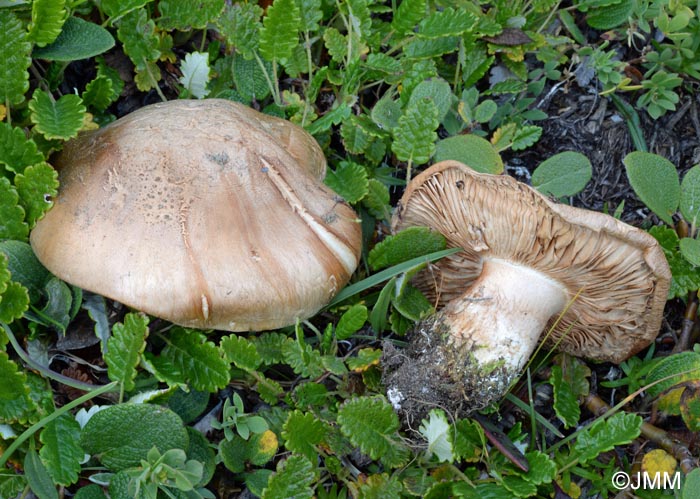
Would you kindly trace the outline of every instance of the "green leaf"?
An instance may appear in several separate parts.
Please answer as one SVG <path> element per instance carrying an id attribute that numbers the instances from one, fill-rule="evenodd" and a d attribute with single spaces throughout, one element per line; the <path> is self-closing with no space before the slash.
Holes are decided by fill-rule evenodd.
<path id="1" fill-rule="evenodd" d="M 449 424 L 443 410 L 433 409 L 428 413 L 428 418 L 423 420 L 419 428 L 419 433 L 428 441 L 427 453 L 429 457 L 433 455 L 441 462 L 454 462 L 454 457 L 450 435 L 453 427 Z"/>
<path id="2" fill-rule="evenodd" d="M 332 60 L 336 62 L 342 62 L 347 55 L 348 47 L 346 37 L 333 27 L 328 27 L 324 32 L 323 38 L 325 45 Z"/>
<path id="3" fill-rule="evenodd" d="M 78 443 L 80 436 L 80 425 L 71 415 L 62 415 L 47 424 L 41 433 L 40 440 L 44 444 L 39 452 L 42 461 L 54 482 L 61 485 L 67 486 L 77 482 L 81 468 L 81 462 L 84 456 L 84 452 Z"/>
<path id="4" fill-rule="evenodd" d="M 615 2 L 607 2 L 608 4 L 603 7 L 595 8 L 589 10 L 586 16 L 586 20 L 589 26 L 595 29 L 604 31 L 612 29 L 620 26 L 628 20 L 634 11 L 636 4 L 634 0 L 622 0 Z"/>
<path id="5" fill-rule="evenodd" d="M 398 34 L 402 35 L 410 31 L 425 17 L 427 4 L 426 0 L 402 0 L 392 19 L 391 26 Z"/>
<path id="6" fill-rule="evenodd" d="M 682 238 L 679 242 L 680 251 L 684 258 L 694 266 L 700 266 L 700 241 L 696 239 L 690 238 Z"/>
<path id="7" fill-rule="evenodd" d="M 408 105 L 409 107 L 416 104 L 418 100 L 431 99 L 435 105 L 438 111 L 437 118 L 441 123 L 450 109 L 454 100 L 456 99 L 452 92 L 450 85 L 443 78 L 430 78 L 418 84 L 411 93 Z"/>
<path id="8" fill-rule="evenodd" d="M 256 3 L 243 3 L 237 2 L 232 5 L 226 5 L 223 14 L 216 22 L 218 29 L 225 38 L 229 45 L 233 47 L 247 59 L 253 58 L 254 53 L 259 44 L 259 34 L 261 26 L 260 19 L 263 13 L 263 9 Z"/>
<path id="9" fill-rule="evenodd" d="M 525 125 L 518 128 L 517 129 L 513 137 L 511 148 L 515 151 L 526 149 L 538 141 L 542 133 L 542 128 L 534 125 Z"/>
<path id="10" fill-rule="evenodd" d="M 3 381 L 0 385 L 0 418 L 4 423 L 21 422 L 26 421 L 30 412 L 36 409 L 35 403 L 30 399 L 29 395 L 30 391 L 27 382 L 27 377 L 25 373 L 19 370 L 17 364 L 11 360 L 6 352 L 0 350 L 0 377 Z"/>
<path id="11" fill-rule="evenodd" d="M 0 9 L 0 53 L 4 55 L 0 66 L 0 102 L 4 104 L 16 105 L 21 103 L 24 99 L 24 95 L 29 88 L 29 75 L 28 70 L 32 61 L 30 54 L 33 46 L 28 42 L 28 35 L 21 22 L 10 9 Z"/>
<path id="12" fill-rule="evenodd" d="M 357 356 L 348 358 L 347 363 L 348 367 L 351 371 L 360 373 L 365 371 L 370 367 L 379 365 L 382 354 L 382 350 L 371 348 L 362 348 L 357 352 Z"/>
<path id="13" fill-rule="evenodd" d="M 343 314 L 339 320 L 335 330 L 335 335 L 338 340 L 344 340 L 349 338 L 360 329 L 363 327 L 368 317 L 368 311 L 366 306 L 362 304 L 355 304 L 343 313 Z"/>
<path id="14" fill-rule="evenodd" d="M 319 22 L 323 19 L 322 4 L 321 0 L 296 0 L 300 15 L 300 21 L 299 30 L 304 31 L 313 32 L 319 30 Z"/>
<path id="15" fill-rule="evenodd" d="M 398 476 L 385 473 L 376 473 L 367 477 L 365 481 L 359 484 L 359 496 L 363 499 L 401 499 L 407 496 L 403 495 L 404 487 Z"/>
<path id="16" fill-rule="evenodd" d="M 267 82 L 266 75 L 257 60 L 253 59 L 248 60 L 241 56 L 235 56 L 232 68 L 234 82 L 238 91 L 244 99 L 248 102 L 255 100 L 264 100 L 270 93 L 270 88 Z M 263 60 L 267 72 L 272 75 L 272 65 Z"/>
<path id="17" fill-rule="evenodd" d="M 700 165 L 696 165 L 687 171 L 681 183 L 680 200 L 679 206 L 681 213 L 686 221 L 695 226 L 700 220 Z"/>
<path id="18" fill-rule="evenodd" d="M 557 472 L 557 464 L 546 454 L 539 451 L 527 452 L 525 456 L 529 465 L 529 470 L 524 478 L 535 485 L 539 485 L 552 482 L 556 476 Z"/>
<path id="19" fill-rule="evenodd" d="M 419 38 L 413 38 L 404 48 L 404 53 L 408 59 L 428 59 L 455 52 L 459 46 L 459 37 L 444 37 L 435 39 Z"/>
<path id="20" fill-rule="evenodd" d="M 73 497 L 73 499 L 108 499 L 103 490 L 101 486 L 93 483 L 82 487 L 77 491 Z"/>
<path id="21" fill-rule="evenodd" d="M 439 124 L 438 116 L 439 112 L 437 107 L 431 99 L 422 98 L 411 103 L 399 119 L 398 126 L 393 130 L 394 140 L 392 144 L 392 150 L 399 161 L 409 161 L 415 164 L 422 164 L 428 162 L 435 150 L 435 142 L 437 138 L 436 130 Z"/>
<path id="22" fill-rule="evenodd" d="M 672 215 L 676 212 L 680 200 L 681 190 L 678 173 L 674 165 L 663 157 L 650 153 L 636 151 L 629 154 L 623 159 L 629 180 L 635 192 L 642 202 L 666 223 L 672 226 L 673 222 Z"/>
<path id="23" fill-rule="evenodd" d="M 134 10 L 139 9 L 154 0 L 101 0 L 100 5 L 101 10 L 109 17 L 112 22 L 117 19 Z"/>
<path id="24" fill-rule="evenodd" d="M 389 204 L 390 196 L 387 186 L 380 182 L 379 180 L 373 178 L 368 180 L 368 190 L 366 196 L 362 198 L 363 205 L 367 208 L 371 215 L 378 219 L 390 220 L 391 216 L 391 208 Z"/>
<path id="25" fill-rule="evenodd" d="M 158 36 L 155 32 L 155 23 L 148 19 L 148 15 L 145 9 L 131 11 L 119 21 L 119 25 L 117 33 L 119 38 L 122 42 L 124 51 L 135 65 L 137 72 L 142 73 L 140 72 L 157 71 L 157 74 L 153 74 L 151 86 L 143 85 L 139 88 L 143 90 L 152 88 L 160 78 L 160 73 L 157 67 L 154 63 L 161 55 L 160 48 L 160 40 Z"/>
<path id="26" fill-rule="evenodd" d="M 589 386 L 586 376 L 590 376 L 590 371 L 581 361 L 569 356 L 564 355 L 559 357 L 561 362 L 553 366 L 549 381 L 553 388 L 554 396 L 554 409 L 557 416 L 564 424 L 565 428 L 571 428 L 578 424 L 580 417 L 579 399 L 588 394 Z"/>
<path id="27" fill-rule="evenodd" d="M 338 194 L 349 203 L 355 203 L 361 200 L 367 195 L 369 188 L 369 182 L 366 170 L 363 166 L 352 161 L 341 161 L 335 170 L 328 170 L 325 180 L 325 183 Z"/>
<path id="28" fill-rule="evenodd" d="M 685 477 L 685 481 L 682 492 L 682 499 L 695 499 L 698 490 L 700 490 L 700 469 L 696 468 L 691 471 Z"/>
<path id="29" fill-rule="evenodd" d="M 33 493 L 40 499 L 58 499 L 58 493 L 50 475 L 34 449 L 32 447 L 24 458 L 24 468 L 27 481 Z"/>
<path id="30" fill-rule="evenodd" d="M 374 105 L 371 112 L 371 118 L 379 127 L 385 130 L 390 131 L 396 127 L 402 114 L 402 110 L 400 102 L 394 99 L 387 93 L 380 99 Z"/>
<path id="31" fill-rule="evenodd" d="M 587 157 L 580 153 L 571 151 L 566 151 L 554 155 L 541 163 L 534 171 L 532 177 L 532 185 L 543 194 L 559 198 L 573 195 L 583 190 L 592 177 L 592 166 Z"/>
<path id="32" fill-rule="evenodd" d="M 338 412 L 338 421 L 341 431 L 352 443 L 373 459 L 380 459 L 385 466 L 392 467 L 398 467 L 405 463 L 409 457 L 409 452 L 400 439 L 398 432 L 400 425 L 398 418 L 391 405 L 382 397 L 358 397 L 346 401 L 340 408 Z"/>
<path id="33" fill-rule="evenodd" d="M 287 344 L 293 342 L 293 340 L 287 336 L 283 334 L 275 332 L 267 332 L 253 338 L 250 340 L 255 346 L 264 364 L 269 365 L 283 362 L 284 358 L 283 352 Z"/>
<path id="34" fill-rule="evenodd" d="M 415 322 L 423 319 L 434 312 L 433 306 L 421 292 L 416 288 L 410 285 L 409 279 L 403 279 L 400 283 L 400 289 L 398 296 L 394 296 L 392 300 L 393 306 L 405 317 Z"/>
<path id="35" fill-rule="evenodd" d="M 7 170 L 16 173 L 22 173 L 26 167 L 44 161 L 44 157 L 38 150 L 36 144 L 33 140 L 27 138 L 21 127 L 14 127 L 4 122 L 0 122 L 0 164 L 4 164 Z"/>
<path id="36" fill-rule="evenodd" d="M 205 29 L 208 23 L 218 19 L 224 7 L 225 0 L 161 0 L 158 5 L 161 16 L 158 20 L 159 27 L 166 30 L 175 29 L 186 31 L 193 29 Z"/>
<path id="37" fill-rule="evenodd" d="M 33 0 L 32 5 L 32 20 L 29 26 L 29 39 L 34 42 L 37 46 L 42 47 L 50 43 L 54 42 L 61 32 L 64 23 L 68 17 L 68 12 L 65 5 L 66 0 Z"/>
<path id="38" fill-rule="evenodd" d="M 317 418 L 311 413 L 303 413 L 296 409 L 289 414 L 284 424 L 282 434 L 287 449 L 295 453 L 303 455 L 311 462 L 316 462 L 318 455 L 318 451 L 315 447 L 324 442 L 328 433 L 328 429 L 325 423 Z"/>
<path id="39" fill-rule="evenodd" d="M 432 39 L 444 37 L 459 36 L 473 29 L 477 23 L 477 17 L 472 13 L 464 9 L 457 10 L 451 7 L 448 7 L 443 10 L 436 11 L 424 19 L 420 24 L 418 32 L 419 36 Z"/>
<path id="40" fill-rule="evenodd" d="M 206 340 L 206 336 L 200 331 L 179 327 L 175 327 L 168 332 L 166 347 L 162 350 L 157 358 L 150 358 L 157 369 L 163 368 L 174 371 L 180 374 L 181 380 L 198 390 L 213 392 L 226 386 L 229 381 L 229 363 L 221 356 L 222 352 L 211 342 Z"/>
<path id="41" fill-rule="evenodd" d="M 220 346 L 229 362 L 233 362 L 237 367 L 246 371 L 255 371 L 261 365 L 262 361 L 261 357 L 254 343 L 239 335 L 232 334 L 221 339 Z"/>
<path id="42" fill-rule="evenodd" d="M 154 446 L 162 453 L 170 449 L 186 449 L 188 445 L 188 434 L 179 416 L 167 408 L 149 404 L 126 404 L 109 406 L 93 415 L 81 431 L 80 444 L 84 451 L 99 458 L 103 465 L 112 471 L 118 471 L 139 465 L 141 461 Z"/>
<path id="43" fill-rule="evenodd" d="M 38 131 L 48 139 L 68 139 L 76 136 L 83 125 L 86 110 L 79 96 L 72 94 L 65 94 L 57 100 L 43 90 L 37 89 L 29 103 L 29 107 L 31 111 L 31 119 Z"/>
<path id="44" fill-rule="evenodd" d="M 278 464 L 275 473 L 271 475 L 266 488 L 262 492 L 262 499 L 287 499 L 291 498 L 300 499 L 309 499 L 313 497 L 314 493 L 311 486 L 314 481 L 315 477 L 312 464 L 306 457 L 299 455 L 292 455 Z"/>
<path id="45" fill-rule="evenodd" d="M 125 317 L 123 323 L 116 323 L 112 328 L 112 335 L 107 343 L 107 353 L 103 356 L 108 368 L 108 376 L 110 380 L 121 382 L 125 391 L 132 391 L 135 386 L 134 381 L 141 358 L 149 331 L 148 326 L 149 318 L 143 314 L 129 313 Z"/>
<path id="46" fill-rule="evenodd" d="M 11 274 L 12 279 L 26 288 L 29 293 L 31 301 L 35 302 L 39 300 L 46 284 L 51 276 L 48 270 L 39 262 L 29 244 L 25 242 L 13 240 L 0 241 L 0 253 L 3 253 L 7 258 L 7 267 Z M 0 270 L 0 296 L 2 293 L 3 270 Z M 4 264 L 0 262 L 0 269 L 4 269 Z"/>
<path id="47" fill-rule="evenodd" d="M 322 364 L 320 352 L 307 344 L 302 345 L 297 341 L 291 341 L 283 345 L 283 357 L 285 362 L 298 374 L 306 378 L 316 378 L 322 375 L 324 371 Z"/>
<path id="48" fill-rule="evenodd" d="M 452 441 L 453 449 L 456 458 L 469 462 L 478 461 L 485 446 L 486 440 L 482 427 L 475 421 L 468 419 L 461 419 L 456 422 L 454 426 L 455 430 Z"/>
<path id="49" fill-rule="evenodd" d="M 0 240 L 7 239 L 22 240 L 26 240 L 29 232 L 29 226 L 24 222 L 25 214 L 24 210 L 19 204 L 19 196 L 16 190 L 7 178 L 0 177 Z"/>
<path id="50" fill-rule="evenodd" d="M 299 8 L 294 0 L 274 0 L 273 4 L 267 9 L 267 14 L 263 21 L 263 27 L 260 31 L 260 45 L 259 49 L 262 57 L 271 62 L 284 60 L 292 55 L 292 51 L 299 41 L 298 36 L 298 31 L 300 26 L 301 20 Z"/>
<path id="51" fill-rule="evenodd" d="M 30 166 L 24 169 L 23 173 L 17 174 L 14 181 L 19 196 L 19 200 L 25 211 L 26 220 L 29 226 L 33 227 L 38 219 L 39 220 L 53 204 L 52 200 L 57 194 L 59 185 L 57 172 L 47 163 L 43 162 Z"/>
<path id="52" fill-rule="evenodd" d="M 27 289 L 18 282 L 10 281 L 6 286 L 4 290 L 0 295 L 0 322 L 10 323 L 17 319 L 21 318 L 29 306 L 29 295 Z"/>
<path id="53" fill-rule="evenodd" d="M 467 165 L 474 170 L 481 173 L 499 174 L 503 172 L 504 165 L 500 155 L 489 141 L 483 138 L 473 134 L 465 134 L 446 138 L 437 142 L 434 158 L 435 162 L 447 160 L 454 160 L 459 161 Z"/>
<path id="54" fill-rule="evenodd" d="M 639 436 L 643 419 L 635 413 L 616 413 L 606 420 L 600 419 L 584 430 L 580 432 L 573 450 L 573 454 L 578 460 L 583 465 L 600 454 L 608 451 L 619 445 L 624 445 L 629 443 Z"/>
<path id="55" fill-rule="evenodd" d="M 700 353 L 692 351 L 687 351 L 674 354 L 663 358 L 651 368 L 645 380 L 645 384 L 657 383 L 646 389 L 648 395 L 652 397 L 656 397 L 665 391 L 683 382 L 690 381 L 694 381 L 700 379 Z"/>
<path id="56" fill-rule="evenodd" d="M 679 239 L 675 230 L 669 227 L 659 225 L 650 228 L 649 233 L 655 237 L 662 247 L 670 268 L 672 276 L 671 284 L 669 292 L 669 299 L 682 297 L 686 297 L 690 291 L 694 291 L 700 289 L 700 268 L 693 266 L 681 253 L 679 249 Z"/>
<path id="57" fill-rule="evenodd" d="M 60 34 L 53 43 L 36 49 L 32 53 L 33 57 L 48 60 L 66 62 L 90 58 L 108 51 L 114 46 L 115 42 L 111 34 L 105 28 L 72 15 L 66 21 Z"/>
<path id="58" fill-rule="evenodd" d="M 181 63 L 181 68 L 182 76 L 179 81 L 190 94 L 199 99 L 206 97 L 208 94 L 207 85 L 210 79 L 210 70 L 208 57 L 208 53 L 192 52 L 185 55 L 184 59 Z"/>
<path id="59" fill-rule="evenodd" d="M 396 234 L 388 236 L 382 241 L 374 246 L 368 255 L 368 263 L 374 271 L 395 265 L 414 258 L 446 248 L 446 238 L 441 234 L 426 227 L 411 227 L 401 231 Z"/>
<path id="60" fill-rule="evenodd" d="M 85 105 L 89 108 L 93 108 L 99 111 L 104 111 L 111 103 L 115 97 L 115 91 L 113 87 L 113 80 L 105 76 L 98 76 L 87 84 L 85 90 L 82 94 L 81 97 Z"/>

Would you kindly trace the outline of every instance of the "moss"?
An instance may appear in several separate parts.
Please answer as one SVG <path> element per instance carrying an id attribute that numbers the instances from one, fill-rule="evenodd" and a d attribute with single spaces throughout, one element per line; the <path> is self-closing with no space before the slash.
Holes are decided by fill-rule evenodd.
<path id="1" fill-rule="evenodd" d="M 441 320 L 440 313 L 420 323 L 408 334 L 409 344 L 405 349 L 399 350 L 389 343 L 385 344 L 382 362 L 384 370 L 382 380 L 390 400 L 407 425 L 417 424 L 432 408 L 441 408 L 456 417 L 464 417 L 470 413 L 484 408 L 501 399 L 519 374 L 508 369 L 505 362 L 491 362 L 486 365 L 479 365 L 471 350 L 452 341 L 453 336 L 447 324 Z"/>

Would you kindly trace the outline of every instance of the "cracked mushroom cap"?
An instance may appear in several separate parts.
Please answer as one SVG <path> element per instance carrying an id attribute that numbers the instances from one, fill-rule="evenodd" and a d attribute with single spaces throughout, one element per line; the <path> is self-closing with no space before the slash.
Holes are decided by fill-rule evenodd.
<path id="1" fill-rule="evenodd" d="M 65 281 L 111 298 L 148 313 L 185 326 L 236 331 L 273 329 L 312 316 L 347 283 L 359 260 L 361 233 L 356 213 L 322 183 L 326 165 L 323 153 L 313 138 L 298 126 L 229 101 L 213 99 L 200 101 L 173 101 L 144 107 L 95 132 L 86 133 L 67 143 L 55 160 L 61 186 L 53 207 L 31 233 L 31 245 L 44 266 Z"/>
<path id="2" fill-rule="evenodd" d="M 411 182 L 401 200 L 392 222 L 394 232 L 410 226 L 427 226 L 446 236 L 449 247 L 462 247 L 464 251 L 445 258 L 423 271 L 413 283 L 439 308 L 461 296 L 480 275 L 485 261 L 498 260 L 533 269 L 565 288 L 569 303 L 562 312 L 553 315 L 544 331 L 553 330 L 546 342 L 574 355 L 600 361 L 621 362 L 650 344 L 658 334 L 671 277 L 668 265 L 660 247 L 652 236 L 607 215 L 552 202 L 530 187 L 507 176 L 481 174 L 456 161 L 444 161 L 430 167 Z"/>

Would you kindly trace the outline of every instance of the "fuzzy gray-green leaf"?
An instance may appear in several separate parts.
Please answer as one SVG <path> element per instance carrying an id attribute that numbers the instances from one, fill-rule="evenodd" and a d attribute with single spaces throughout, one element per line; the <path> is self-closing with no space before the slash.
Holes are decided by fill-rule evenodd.
<path id="1" fill-rule="evenodd" d="M 71 61 L 85 59 L 104 53 L 113 47 L 115 43 L 113 38 L 109 31 L 102 27 L 78 17 L 72 16 L 65 21 L 60 34 L 51 44 L 35 49 L 33 53 L 33 57 L 56 61 Z"/>
<path id="2" fill-rule="evenodd" d="M 532 186 L 544 194 L 553 196 L 558 198 L 573 195 L 583 190 L 592 177 L 592 166 L 587 157 L 580 153 L 572 151 L 566 151 L 554 155 L 541 163 L 534 171 L 532 177 Z"/>
<path id="3" fill-rule="evenodd" d="M 696 165 L 687 171 L 681 183 L 680 202 L 679 206 L 681 213 L 686 221 L 695 226 L 700 220 L 700 165 Z"/>
<path id="4" fill-rule="evenodd" d="M 681 190 L 678 173 L 675 166 L 668 160 L 660 156 L 650 153 L 636 151 L 629 154 L 623 159 L 629 180 L 635 192 L 644 204 L 669 225 L 673 225 L 672 216 L 678 208 L 681 194 Z"/>

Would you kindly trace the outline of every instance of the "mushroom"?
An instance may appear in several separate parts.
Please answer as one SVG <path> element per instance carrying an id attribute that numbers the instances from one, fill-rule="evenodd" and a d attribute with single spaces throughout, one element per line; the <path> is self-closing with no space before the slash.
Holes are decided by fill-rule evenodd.
<path id="1" fill-rule="evenodd" d="M 348 281 L 358 263 L 362 236 L 356 213 L 322 182 L 326 167 L 325 158 L 314 138 L 296 125 L 226 100 L 178 100 L 144 107 L 99 130 L 83 134 L 68 143 L 55 160 L 61 186 L 54 206 L 31 232 L 31 244 L 40 261 L 57 276 L 70 283 L 183 326 L 241 331 L 279 328 L 314 315 Z"/>
<path id="2" fill-rule="evenodd" d="M 406 351 L 386 354 L 384 380 L 390 400 L 407 415 L 424 414 L 426 405 L 441 405 L 465 413 L 483 408 L 500 399 L 520 374 L 544 333 L 546 345 L 587 359 L 619 363 L 649 345 L 658 334 L 671 276 L 662 249 L 651 235 L 606 215 L 552 202 L 532 188 L 507 176 L 479 174 L 455 160 L 437 163 L 413 179 L 399 203 L 391 224 L 394 232 L 410 226 L 426 226 L 444 235 L 450 247 L 460 247 L 464 250 L 430 265 L 415 277 L 413 282 L 436 306 L 438 312 L 415 327 Z"/>

